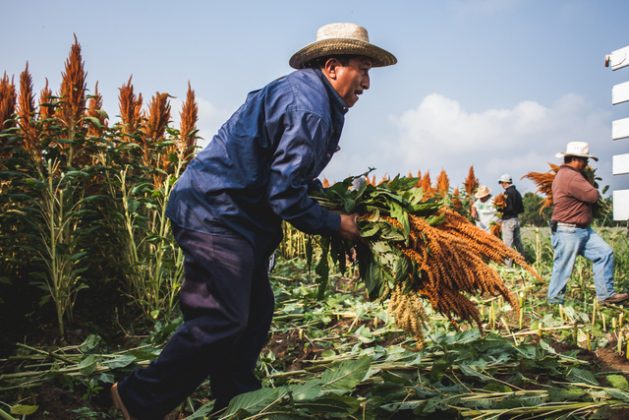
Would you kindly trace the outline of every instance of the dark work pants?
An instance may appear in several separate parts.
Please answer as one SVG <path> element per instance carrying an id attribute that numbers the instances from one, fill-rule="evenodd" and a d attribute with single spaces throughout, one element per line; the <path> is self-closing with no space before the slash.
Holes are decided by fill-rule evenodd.
<path id="1" fill-rule="evenodd" d="M 161 352 L 160 356 L 144 369 L 138 369 L 119 383 L 119 392 L 125 405 L 133 416 L 142 419 L 160 419 L 188 397 L 209 375 L 212 394 L 216 399 L 215 408 L 222 408 L 236 395 L 260 388 L 260 383 L 253 374 L 259 354 L 267 339 L 273 313 L 274 300 L 268 279 L 268 256 L 256 256 L 252 246 L 240 236 L 228 233 L 206 234 L 173 227 L 175 238 L 184 251 L 184 265 L 185 279 L 180 292 L 180 304 L 184 317 L 184 323 L 179 327 Z"/>

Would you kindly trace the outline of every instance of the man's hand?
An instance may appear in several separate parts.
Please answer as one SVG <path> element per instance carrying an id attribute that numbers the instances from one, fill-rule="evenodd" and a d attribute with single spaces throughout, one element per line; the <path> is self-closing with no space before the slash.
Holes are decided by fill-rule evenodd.
<path id="1" fill-rule="evenodd" d="M 478 219 L 478 214 L 476 209 L 472 204 L 471 209 L 471 215 L 473 219 Z"/>
<path id="2" fill-rule="evenodd" d="M 356 222 L 358 215 L 356 214 L 340 214 L 340 228 L 339 233 L 344 239 L 357 241 L 361 240 L 360 233 Z"/>

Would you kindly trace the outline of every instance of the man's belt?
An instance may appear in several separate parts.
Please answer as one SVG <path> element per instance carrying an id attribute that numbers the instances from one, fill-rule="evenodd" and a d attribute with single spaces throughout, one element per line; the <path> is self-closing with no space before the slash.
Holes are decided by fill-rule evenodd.
<path id="1" fill-rule="evenodd" d="M 577 224 L 571 223 L 557 222 L 557 226 L 563 227 L 574 228 L 586 228 L 590 225 L 586 224 Z"/>

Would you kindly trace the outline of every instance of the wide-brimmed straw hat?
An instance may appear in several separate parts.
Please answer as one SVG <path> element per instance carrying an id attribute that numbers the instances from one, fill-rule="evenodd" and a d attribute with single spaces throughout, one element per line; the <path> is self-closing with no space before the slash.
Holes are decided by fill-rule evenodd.
<path id="1" fill-rule="evenodd" d="M 479 186 L 474 196 L 476 197 L 474 198 L 480 199 L 485 197 L 491 194 L 491 191 L 489 187 L 485 185 L 480 185 L 482 186 Z"/>
<path id="2" fill-rule="evenodd" d="M 598 162 L 598 157 L 589 154 L 589 144 L 586 142 L 578 141 L 574 141 L 567 143 L 566 148 L 566 152 L 561 152 L 556 154 L 556 158 L 562 158 L 566 156 L 573 156 L 586 158 L 590 158 Z"/>
<path id="3" fill-rule="evenodd" d="M 373 67 L 380 67 L 392 65 L 397 63 L 396 57 L 389 52 L 369 42 L 369 37 L 366 29 L 354 23 L 331 23 L 318 28 L 316 35 L 316 41 L 307 45 L 295 53 L 289 60 L 289 65 L 294 68 L 299 69 L 304 68 L 307 63 L 314 59 L 327 56 L 336 55 L 356 55 L 365 56 L 371 59 Z"/>

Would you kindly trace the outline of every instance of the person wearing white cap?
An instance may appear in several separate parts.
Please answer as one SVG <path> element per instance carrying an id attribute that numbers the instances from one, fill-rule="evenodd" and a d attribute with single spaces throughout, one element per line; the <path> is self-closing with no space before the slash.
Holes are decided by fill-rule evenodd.
<path id="1" fill-rule="evenodd" d="M 588 143 L 579 141 L 568 142 L 565 152 L 555 155 L 564 160 L 555 177 L 552 184 L 553 209 L 551 218 L 552 244 L 554 251 L 553 269 L 547 295 L 549 303 L 560 304 L 564 302 L 567 283 L 572 272 L 577 255 L 581 255 L 593 262 L 594 281 L 597 299 L 603 303 L 618 303 L 629 299 L 629 293 L 616 293 L 614 289 L 614 257 L 612 248 L 590 227 L 593 218 L 592 207 L 600 198 L 599 192 L 585 177 L 582 172 L 588 164 L 588 159 L 599 160 L 590 154 Z"/>
<path id="2" fill-rule="evenodd" d="M 225 408 L 235 395 L 258 389 L 261 385 L 254 372 L 259 353 L 266 342 L 274 310 L 274 297 L 268 281 L 269 257 L 282 239 L 282 220 L 309 234 L 340 235 L 347 239 L 360 239 L 355 216 L 328 211 L 309 196 L 309 189 L 322 185 L 316 179 L 337 150 L 346 113 L 371 86 L 369 73 L 372 68 L 392 65 L 398 62 L 393 54 L 371 43 L 366 29 L 353 23 L 332 23 L 318 29 L 315 41 L 296 52 L 288 63 L 297 70 L 249 94 L 244 103 L 219 130 L 212 140 L 190 163 L 176 184 L 169 199 L 167 213 L 172 222 L 174 236 L 184 253 L 185 279 L 180 290 L 180 301 L 184 322 L 173 335 L 157 360 L 111 386 L 112 399 L 125 418 L 163 418 L 209 377 L 215 411 Z"/>
<path id="3" fill-rule="evenodd" d="M 491 225 L 495 223 L 499 220 L 497 216 L 497 210 L 491 199 L 492 197 L 491 191 L 489 187 L 485 185 L 480 185 L 475 194 L 475 200 L 472 206 L 472 216 L 476 221 L 476 226 L 488 232 L 490 231 Z"/>
<path id="4" fill-rule="evenodd" d="M 524 247 L 521 239 L 520 230 L 520 225 L 518 215 L 524 212 L 522 196 L 513 183 L 511 175 L 506 173 L 498 177 L 498 182 L 504 190 L 505 200 L 505 206 L 502 211 L 501 224 L 502 239 L 505 244 L 510 247 L 514 247 L 520 254 L 524 254 Z M 512 260 L 507 258 L 506 263 L 508 267 L 512 267 Z"/>

